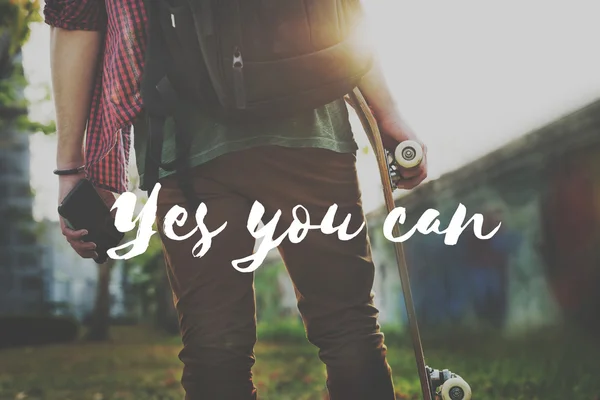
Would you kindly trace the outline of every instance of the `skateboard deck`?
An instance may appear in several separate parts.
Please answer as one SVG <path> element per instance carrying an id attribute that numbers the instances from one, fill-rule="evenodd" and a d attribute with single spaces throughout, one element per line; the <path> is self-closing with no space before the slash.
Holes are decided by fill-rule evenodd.
<path id="1" fill-rule="evenodd" d="M 435 370 L 426 366 L 422 343 L 412 296 L 409 275 L 402 243 L 394 243 L 395 251 L 408 320 L 408 324 L 418 372 L 422 394 L 424 400 L 471 400 L 471 390 L 468 384 L 457 375 L 447 370 Z M 355 109 L 365 132 L 375 153 L 382 183 L 385 205 L 389 214 L 396 206 L 393 197 L 393 191 L 396 187 L 396 183 L 402 178 L 399 169 L 399 165 L 407 168 L 418 166 L 422 157 L 422 149 L 418 143 L 411 141 L 406 141 L 399 144 L 393 154 L 384 148 L 378 125 L 367 103 L 359 89 L 355 88 L 346 98 L 347 102 Z M 393 231 L 394 237 L 400 237 L 399 224 L 395 224 Z"/>

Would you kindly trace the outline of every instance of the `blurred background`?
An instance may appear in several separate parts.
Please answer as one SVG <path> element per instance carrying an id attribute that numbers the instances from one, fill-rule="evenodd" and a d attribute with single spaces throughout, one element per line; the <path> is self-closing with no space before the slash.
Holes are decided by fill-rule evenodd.
<path id="1" fill-rule="evenodd" d="M 490 240 L 477 240 L 467 229 L 455 246 L 444 245 L 442 236 L 416 234 L 405 244 L 427 361 L 433 367 L 455 370 L 470 382 L 476 399 L 600 399 L 600 384 L 596 371 L 600 350 L 600 66 L 598 47 L 600 4 L 591 0 L 482 2 L 473 0 L 422 2 L 370 0 L 367 5 L 373 34 L 389 82 L 406 120 L 429 146 L 430 179 L 414 191 L 398 193 L 397 204 L 407 208 L 409 229 L 427 208 L 439 209 L 442 228 L 446 226 L 459 204 L 485 216 L 487 232 L 501 222 L 501 230 Z M 147 253 L 126 262 L 110 262 L 101 266 L 79 258 L 62 238 L 57 219 L 57 181 L 54 175 L 56 138 L 50 97 L 49 28 L 40 21 L 43 4 L 27 0 L 0 0 L 0 399 L 180 399 L 180 339 L 159 243 L 154 239 Z M 275 251 L 256 273 L 259 332 L 255 373 L 260 398 L 280 400 L 325 399 L 324 370 L 313 347 L 306 342 L 290 281 Z M 359 174 L 377 271 L 374 291 L 388 345 L 398 399 L 419 399 L 418 379 L 407 333 L 403 300 L 392 245 L 383 236 L 381 227 L 385 216 L 377 167 L 357 120 L 352 118 L 359 147 Z M 136 188 L 136 170 L 131 169 L 132 190 L 143 196 Z"/>

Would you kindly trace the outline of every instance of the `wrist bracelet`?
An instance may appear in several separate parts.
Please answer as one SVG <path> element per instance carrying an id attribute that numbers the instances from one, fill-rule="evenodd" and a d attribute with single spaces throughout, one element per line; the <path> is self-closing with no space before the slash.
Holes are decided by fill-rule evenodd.
<path id="1" fill-rule="evenodd" d="M 85 167 L 85 164 L 81 166 L 76 168 L 68 169 L 56 169 L 52 172 L 56 175 L 62 176 L 63 175 L 76 175 L 84 171 Z"/>

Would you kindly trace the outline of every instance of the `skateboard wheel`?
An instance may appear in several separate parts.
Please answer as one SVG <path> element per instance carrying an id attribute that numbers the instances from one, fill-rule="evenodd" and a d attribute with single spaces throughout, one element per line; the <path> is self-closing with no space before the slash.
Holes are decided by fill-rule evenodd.
<path id="1" fill-rule="evenodd" d="M 400 143 L 396 148 L 394 154 L 396 161 L 398 165 L 404 168 L 412 168 L 417 166 L 421 163 L 423 156 L 423 152 L 422 148 L 420 144 L 411 140 L 407 140 Z"/>
<path id="2" fill-rule="evenodd" d="M 470 387 L 466 381 L 459 377 L 453 377 L 444 382 L 441 389 L 441 394 L 442 400 L 470 400 L 472 393 Z"/>

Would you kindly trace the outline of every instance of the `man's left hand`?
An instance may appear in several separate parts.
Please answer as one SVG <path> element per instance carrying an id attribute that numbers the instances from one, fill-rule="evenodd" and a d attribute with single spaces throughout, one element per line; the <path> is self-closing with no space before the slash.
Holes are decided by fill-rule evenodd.
<path id="1" fill-rule="evenodd" d="M 421 162 L 418 166 L 409 169 L 401 167 L 399 168 L 400 174 L 404 179 L 400 180 L 397 185 L 398 188 L 410 190 L 414 188 L 427 178 L 427 148 L 423 142 L 418 138 L 402 120 L 399 116 L 395 116 L 378 120 L 378 124 L 384 143 L 384 147 L 393 153 L 397 145 L 402 142 L 407 140 L 411 140 L 420 144 L 423 150 L 423 158 Z"/>

